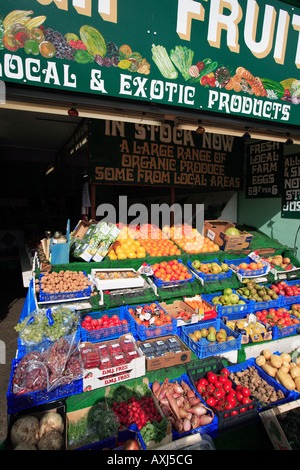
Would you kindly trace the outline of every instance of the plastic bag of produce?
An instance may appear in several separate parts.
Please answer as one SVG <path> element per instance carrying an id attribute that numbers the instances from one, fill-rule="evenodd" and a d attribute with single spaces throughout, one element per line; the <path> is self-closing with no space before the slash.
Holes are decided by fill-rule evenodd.
<path id="1" fill-rule="evenodd" d="M 22 358 L 18 364 L 15 371 L 12 383 L 12 391 L 14 395 L 19 395 L 47 389 L 49 385 L 49 375 L 47 367 L 42 361 L 42 357 L 39 352 L 31 352 Z"/>
<path id="2" fill-rule="evenodd" d="M 79 319 L 79 315 L 76 310 L 65 307 L 60 307 L 52 309 L 42 309 L 34 311 L 23 320 L 15 326 L 15 330 L 19 333 L 19 338 L 22 346 L 35 347 L 42 352 L 49 346 L 49 341 L 55 341 L 62 337 L 72 334 L 77 330 L 77 326 Z"/>
<path id="3" fill-rule="evenodd" d="M 48 391 L 52 390 L 57 387 L 70 383 L 81 378 L 82 378 L 84 369 L 79 347 L 79 339 L 73 334 L 60 339 L 51 345 L 44 354 L 44 361 L 48 368 L 49 372 L 49 378 Z"/>

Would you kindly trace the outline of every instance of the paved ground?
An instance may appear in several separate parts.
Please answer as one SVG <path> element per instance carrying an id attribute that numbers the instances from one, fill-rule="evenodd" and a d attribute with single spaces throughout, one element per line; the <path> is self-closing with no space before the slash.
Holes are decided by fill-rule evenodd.
<path id="1" fill-rule="evenodd" d="M 18 321 L 24 304 L 27 291 L 23 286 L 21 270 L 18 260 L 15 256 L 1 263 L 0 276 L 0 341 L 4 342 L 5 346 L 5 362 L 1 354 L 0 359 L 0 443 L 6 439 L 7 433 L 7 414 L 6 397 L 11 371 L 12 360 L 15 356 L 18 334 L 14 331 L 14 327 Z"/>

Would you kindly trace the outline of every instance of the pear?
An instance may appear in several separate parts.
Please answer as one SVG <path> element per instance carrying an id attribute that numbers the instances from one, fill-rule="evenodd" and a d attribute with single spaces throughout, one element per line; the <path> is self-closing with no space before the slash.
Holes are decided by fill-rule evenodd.
<path id="1" fill-rule="evenodd" d="M 215 342 L 216 340 L 216 336 L 215 332 L 211 331 L 212 332 L 208 332 L 210 333 L 208 334 L 206 339 L 211 342 Z"/>
<path id="2" fill-rule="evenodd" d="M 224 263 L 222 263 L 221 266 L 222 272 L 224 272 L 224 273 L 228 272 L 229 268 L 228 264 Z"/>
<path id="3" fill-rule="evenodd" d="M 208 329 L 208 333 L 213 332 L 215 335 L 217 333 L 216 329 L 214 328 L 216 327 L 210 326 Z"/>
<path id="4" fill-rule="evenodd" d="M 198 340 L 200 340 L 202 336 L 202 334 L 200 330 L 197 330 L 193 332 L 194 336 L 196 336 Z"/>
<path id="5" fill-rule="evenodd" d="M 226 332 L 224 332 L 218 331 L 218 332 L 216 336 L 216 340 L 218 343 L 225 342 L 227 338 L 227 336 Z"/>
<path id="6" fill-rule="evenodd" d="M 208 330 L 206 328 L 202 328 L 201 331 L 201 333 L 202 337 L 206 338 L 208 334 Z"/>

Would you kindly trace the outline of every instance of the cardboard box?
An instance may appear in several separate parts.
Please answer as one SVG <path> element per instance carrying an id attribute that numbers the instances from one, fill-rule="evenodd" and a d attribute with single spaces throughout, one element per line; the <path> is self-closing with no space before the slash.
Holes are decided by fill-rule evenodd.
<path id="1" fill-rule="evenodd" d="M 111 384 L 116 384 L 128 380 L 143 376 L 145 375 L 145 357 L 135 341 L 132 334 L 121 335 L 117 340 L 103 341 L 100 343 L 93 343 L 87 342 L 81 343 L 81 349 L 91 346 L 94 347 L 98 344 L 104 345 L 108 345 L 117 341 L 129 339 L 135 343 L 135 350 L 138 352 L 139 356 L 135 358 L 128 363 L 100 370 L 97 366 L 89 369 L 84 369 L 83 384 L 83 392 L 84 392 L 107 386 Z"/>
<path id="2" fill-rule="evenodd" d="M 82 420 L 86 419 L 89 412 L 92 407 L 93 406 L 89 406 L 72 412 L 68 412 L 66 415 L 66 426 L 67 430 L 66 435 L 66 450 L 82 449 L 85 450 L 100 450 L 104 448 L 109 448 L 114 449 L 117 445 L 117 437 L 112 436 L 102 441 L 96 441 L 92 443 L 85 445 L 80 445 L 80 442 L 76 443 L 70 443 L 68 440 L 68 429 L 71 424 L 76 422 Z M 107 403 L 104 404 L 105 409 L 107 409 Z"/>
<path id="3" fill-rule="evenodd" d="M 136 433 L 134 438 L 138 441 L 140 449 L 147 450 L 152 450 L 159 446 L 169 444 L 172 440 L 172 425 L 170 421 L 167 422 L 166 434 L 164 438 L 159 442 L 151 441 L 146 445 L 142 437 L 140 430 L 136 426 Z M 161 408 L 160 404 L 158 400 L 154 395 L 150 387 L 149 390 L 154 403 L 160 415 L 163 417 L 165 416 Z M 119 442 L 120 441 L 124 440 L 123 436 L 126 435 L 127 429 L 121 427 L 119 431 L 118 438 Z M 108 397 L 110 392 L 110 387 L 106 387 L 105 393 L 105 397 Z M 149 386 L 149 379 L 146 377 L 141 381 Z M 134 429 L 134 424 L 130 428 Z"/>
<path id="4" fill-rule="evenodd" d="M 149 343 L 154 343 L 159 340 L 167 340 L 170 338 L 175 338 L 179 341 L 181 350 L 178 352 L 167 352 L 162 356 L 147 358 L 149 357 L 145 356 L 146 363 L 146 367 L 147 371 L 157 370 L 163 368 L 171 367 L 175 365 L 191 362 L 191 351 L 186 344 L 183 343 L 177 335 L 168 335 L 170 336 L 156 337 L 142 342 L 140 341 L 137 342 L 138 347 L 142 348 L 141 347 L 142 344 Z"/>
<path id="5" fill-rule="evenodd" d="M 189 324 L 196 323 L 199 321 L 199 317 L 197 313 L 188 305 L 184 302 L 180 300 L 175 300 L 172 304 L 168 304 L 162 301 L 159 305 L 170 315 L 175 319 L 177 319 L 177 327 L 181 326 L 185 326 Z M 185 321 L 181 318 L 177 318 L 177 316 L 180 311 L 184 311 L 191 314 L 191 316 L 189 320 Z"/>
<path id="6" fill-rule="evenodd" d="M 248 314 L 246 318 L 238 319 L 231 320 L 230 318 L 225 316 L 221 318 L 223 322 L 231 329 L 241 334 L 241 344 L 245 344 L 259 342 L 263 341 L 272 340 L 272 330 L 267 328 L 257 320 L 255 314 Z M 255 322 L 260 324 L 263 328 L 257 331 L 252 332 L 248 332 L 247 329 L 237 327 L 237 323 L 246 321 L 245 327 L 247 327 L 251 322 Z"/>
<path id="7" fill-rule="evenodd" d="M 265 411 L 258 413 L 264 426 L 275 450 L 294 450 L 287 437 L 284 431 L 277 418 L 280 414 L 293 411 L 300 407 L 300 399 L 283 404 Z"/>
<path id="8" fill-rule="evenodd" d="M 245 231 L 241 231 L 240 236 L 229 236 L 224 233 L 229 228 L 236 226 L 232 223 L 227 221 L 215 220 L 209 220 L 204 222 L 204 236 L 214 241 L 218 245 L 220 246 L 221 250 L 225 251 L 240 250 L 244 250 L 248 249 L 251 243 L 253 236 Z"/>
<path id="9" fill-rule="evenodd" d="M 91 225 L 94 225 L 98 223 L 95 221 L 89 221 L 89 222 L 82 220 L 80 220 L 75 227 L 70 236 L 71 236 L 71 238 L 83 239 L 84 236 L 87 231 Z"/>

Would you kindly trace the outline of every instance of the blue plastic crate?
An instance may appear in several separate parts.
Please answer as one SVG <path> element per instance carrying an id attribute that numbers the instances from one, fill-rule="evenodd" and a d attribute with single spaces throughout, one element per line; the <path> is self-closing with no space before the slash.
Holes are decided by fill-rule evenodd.
<path id="1" fill-rule="evenodd" d="M 199 427 L 192 430 L 180 433 L 173 429 L 172 430 L 172 435 L 174 441 L 188 435 L 197 433 L 201 434 L 208 434 L 212 438 L 217 437 L 218 423 L 218 419 L 214 411 L 214 418 L 210 424 Z M 200 399 L 203 404 L 206 404 L 195 388 L 193 384 L 190 380 L 187 374 L 182 374 L 179 378 L 175 379 L 170 379 L 169 382 L 172 383 L 176 381 L 180 384 L 182 380 L 187 383 L 188 386 L 194 391 L 196 396 Z M 153 384 L 149 384 L 150 389 Z"/>
<path id="2" fill-rule="evenodd" d="M 39 302 L 49 302 L 66 301 L 90 297 L 91 293 L 91 285 L 87 288 L 81 291 L 68 292 L 62 293 L 49 293 L 42 291 L 41 286 L 41 278 L 46 274 L 40 274 L 39 279 L 40 292 L 39 293 Z M 86 277 L 86 273 L 84 272 L 84 273 Z"/>
<path id="3" fill-rule="evenodd" d="M 59 386 L 52 390 L 51 391 L 43 390 L 24 394 L 16 395 L 12 393 L 12 382 L 14 375 L 15 370 L 20 360 L 15 358 L 12 363 L 12 367 L 8 390 L 7 393 L 7 413 L 12 414 L 24 409 L 30 408 L 37 405 L 50 402 L 74 395 L 79 394 L 83 392 L 83 380 L 81 379 L 75 380 L 69 384 Z"/>
<path id="4" fill-rule="evenodd" d="M 255 422 L 257 419 L 258 401 L 251 395 L 251 403 L 245 404 L 240 403 L 230 410 L 222 410 L 212 407 L 218 418 L 218 435 L 222 434 Z M 195 389 L 198 380 L 205 377 L 208 371 L 212 371 L 214 374 L 218 375 L 223 368 L 230 369 L 222 363 L 222 358 L 215 358 L 214 361 L 205 362 L 191 369 L 188 369 L 188 375 Z M 235 384 L 229 379 L 232 383 L 232 388 L 235 389 Z"/>
<path id="5" fill-rule="evenodd" d="M 273 308 L 278 308 L 283 306 L 283 296 L 279 295 L 278 298 L 279 299 L 275 299 L 267 301 L 257 301 L 253 300 L 254 304 L 253 305 L 253 312 L 264 309 Z M 262 287 L 266 287 L 270 288 L 270 285 L 263 286 L 260 284 L 258 284 Z M 248 300 L 245 298 L 243 298 L 242 294 L 241 296 L 244 300 Z"/>
<path id="6" fill-rule="evenodd" d="M 263 260 L 261 260 L 264 266 L 262 269 L 251 270 L 247 270 L 239 269 L 238 267 L 241 263 L 245 263 L 250 264 L 251 262 L 255 262 L 251 257 L 247 257 L 247 258 L 229 260 L 225 259 L 224 262 L 228 264 L 229 266 L 243 277 L 253 277 L 260 276 L 264 274 L 266 274 L 270 267 L 269 263 Z M 233 265 L 234 267 L 231 266 Z"/>
<path id="7" fill-rule="evenodd" d="M 201 324 L 195 324 L 187 326 L 183 326 L 181 329 L 181 338 L 196 355 L 200 360 L 207 357 L 225 353 L 229 351 L 241 349 L 241 334 L 234 331 L 229 328 L 222 322 L 220 318 L 217 318 L 215 321 L 211 320 L 207 322 L 201 321 Z M 206 338 L 202 338 L 197 342 L 193 341 L 189 336 L 189 334 L 197 330 L 204 328 L 208 329 L 211 326 L 215 327 L 217 331 L 222 328 L 227 332 L 227 336 L 232 336 L 235 338 L 228 341 L 221 343 L 214 342 L 214 343 L 209 342 Z"/>
<path id="8" fill-rule="evenodd" d="M 272 332 L 272 339 L 274 340 L 288 336 L 294 335 L 298 333 L 298 329 L 300 332 L 300 323 L 296 324 L 295 324 L 281 328 L 276 325 L 270 325 L 270 329 Z M 295 319 L 297 318 L 290 314 L 291 319 Z M 265 323 L 260 320 L 259 319 L 260 323 L 267 325 Z M 267 309 L 265 310 L 269 310 L 271 309 Z M 254 314 L 256 313 L 255 311 Z"/>
<path id="9" fill-rule="evenodd" d="M 152 278 L 154 283 L 156 286 L 161 288 L 166 287 L 173 287 L 179 285 L 186 284 L 192 282 L 194 282 L 195 278 L 195 276 L 188 268 L 188 272 L 193 276 L 189 279 L 174 281 L 163 281 L 160 279 L 159 279 L 153 274 Z M 181 259 L 178 259 L 177 261 L 182 264 L 184 264 Z"/>
<path id="10" fill-rule="evenodd" d="M 281 390 L 284 395 L 284 398 L 275 402 L 267 405 L 260 403 L 258 399 L 258 412 L 264 411 L 269 408 L 274 406 L 278 406 L 285 403 L 295 400 L 299 398 L 299 393 L 292 391 L 288 390 L 280 384 L 274 379 L 262 370 L 255 362 L 255 358 L 249 358 L 247 361 L 227 367 L 229 371 L 234 373 L 242 371 L 247 369 L 253 366 L 255 367 L 257 371 L 259 376 L 263 379 L 277 391 Z"/>
<path id="11" fill-rule="evenodd" d="M 100 342 L 105 340 L 109 340 L 121 337 L 120 336 L 130 332 L 133 332 L 135 328 L 134 320 L 125 307 L 121 306 L 121 307 L 104 311 L 88 313 L 83 317 L 81 322 L 79 326 L 80 333 L 80 337 L 82 342 Z M 93 319 L 97 319 L 101 318 L 106 314 L 110 319 L 113 315 L 117 315 L 122 320 L 127 320 L 128 323 L 124 325 L 112 326 L 107 328 L 103 328 L 98 330 L 93 330 L 89 331 L 82 327 L 82 322 L 86 316 L 90 316 Z"/>
<path id="12" fill-rule="evenodd" d="M 189 259 L 187 265 L 190 270 L 197 276 L 201 278 L 203 281 L 207 282 L 212 281 L 216 281 L 230 278 L 233 272 L 230 268 L 226 273 L 210 274 L 206 274 L 193 268 L 192 263 Z M 212 261 L 201 261 L 201 264 L 215 263 L 221 266 L 221 263 L 217 260 L 219 259 L 215 259 Z"/>
<path id="13" fill-rule="evenodd" d="M 287 306 L 291 305 L 295 303 L 300 303 L 300 295 L 298 295 L 294 296 L 286 297 L 288 296 L 282 296 L 282 305 L 280 306 Z M 296 279 L 298 280 L 289 281 L 285 281 L 287 285 L 291 286 L 292 285 L 300 285 L 300 279 Z"/>
<path id="14" fill-rule="evenodd" d="M 161 336 L 172 335 L 176 335 L 178 330 L 177 325 L 177 320 L 171 317 L 171 323 L 166 325 L 159 326 L 147 327 L 144 325 L 139 325 L 133 317 L 134 323 L 134 329 L 133 334 L 137 336 L 141 341 L 144 341 L 156 337 Z M 136 307 L 143 307 L 150 304 L 143 304 L 141 305 L 132 306 L 130 305 L 126 305 L 125 308 L 130 316 L 129 309 L 135 310 Z M 161 308 L 158 302 L 151 302 L 156 304 L 160 308 Z"/>
<path id="15" fill-rule="evenodd" d="M 239 300 L 245 301 L 245 304 L 239 304 L 226 306 L 217 304 L 215 307 L 218 317 L 225 316 L 238 313 L 240 314 L 247 313 L 252 313 L 254 309 L 254 300 L 248 300 L 240 295 L 232 288 L 233 293 L 239 296 Z M 219 292 L 211 294 L 203 294 L 202 297 L 205 300 L 211 303 L 213 298 L 222 295 L 222 292 Z"/>

